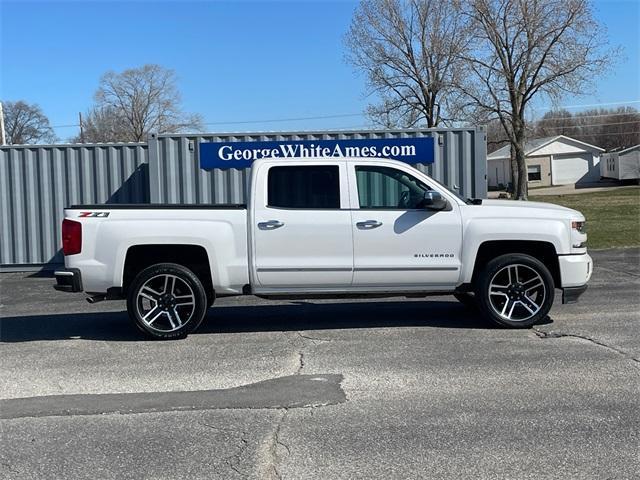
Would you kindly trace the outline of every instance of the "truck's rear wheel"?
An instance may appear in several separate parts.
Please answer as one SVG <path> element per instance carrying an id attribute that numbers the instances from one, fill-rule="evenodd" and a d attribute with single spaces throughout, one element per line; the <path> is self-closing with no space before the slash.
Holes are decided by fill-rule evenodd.
<path id="1" fill-rule="evenodd" d="M 206 312 L 208 303 L 205 290 L 199 279 L 192 271 L 178 264 L 164 263 L 151 266 L 143 270 L 136 276 L 128 290 L 127 305 L 129 316 L 140 330 L 147 335 L 156 339 L 171 339 L 184 338 L 201 324 Z"/>
<path id="2" fill-rule="evenodd" d="M 500 325 L 515 328 L 526 328 L 535 324 L 540 320 L 546 317 L 553 303 L 554 293 L 554 283 L 551 274 L 545 265 L 535 258 L 525 254 L 508 254 L 497 257 L 489 262 L 479 276 L 475 286 L 475 297 L 482 312 L 494 322 Z"/>

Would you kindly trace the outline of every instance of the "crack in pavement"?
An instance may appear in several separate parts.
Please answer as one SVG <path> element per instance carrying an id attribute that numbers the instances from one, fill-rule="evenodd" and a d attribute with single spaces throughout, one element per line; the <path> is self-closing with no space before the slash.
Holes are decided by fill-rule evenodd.
<path id="1" fill-rule="evenodd" d="M 607 344 L 590 336 L 576 334 L 553 331 L 546 331 L 540 330 L 534 327 L 533 330 L 536 336 L 541 339 L 568 338 L 573 338 L 585 341 L 613 352 L 631 361 L 633 366 L 640 369 L 640 359 L 636 358 L 627 352 L 616 347 Z"/>
<path id="2" fill-rule="evenodd" d="M 279 453 L 279 447 L 283 447 L 286 451 L 286 455 L 290 455 L 291 451 L 289 447 L 280 439 L 280 432 L 282 427 L 289 412 L 289 410 L 285 408 L 275 428 L 272 439 L 271 451 L 273 460 L 272 464 L 272 478 L 281 479 L 282 477 L 279 466 L 284 456 Z"/>
<path id="3" fill-rule="evenodd" d="M 280 480 L 282 477 L 279 467 L 283 456 L 278 453 L 278 447 L 283 447 L 286 451 L 286 455 L 290 455 L 290 447 L 280 440 L 280 432 L 283 425 L 289 412 L 289 408 L 283 406 L 282 414 L 276 423 L 273 431 L 267 440 L 267 446 L 266 453 L 268 458 L 265 463 L 266 471 L 262 472 L 261 478 L 275 479 Z M 297 331 L 297 335 L 303 340 L 303 346 L 296 352 L 298 357 L 298 364 L 294 375 L 300 375 L 305 365 L 304 356 L 304 340 L 307 339 L 301 332 Z"/>
<path id="4" fill-rule="evenodd" d="M 294 374 L 299 375 L 304 367 L 305 366 L 304 359 L 304 353 L 301 351 L 298 352 L 299 360 L 299 365 L 297 370 Z"/>
<path id="5" fill-rule="evenodd" d="M 282 479 L 282 475 L 280 471 L 280 464 L 285 456 L 290 455 L 291 451 L 290 447 L 281 440 L 280 433 L 283 426 L 289 413 L 290 408 L 285 406 L 281 408 L 282 413 L 275 426 L 266 443 L 266 450 L 265 455 L 269 458 L 264 462 L 265 471 L 261 472 L 261 478 L 277 479 L 278 480 Z M 313 337 L 306 335 L 299 331 L 294 332 L 302 339 L 303 343 L 301 347 L 297 350 L 298 364 L 294 375 L 300 375 L 305 366 L 305 355 L 304 350 L 307 340 L 316 345 L 315 341 L 323 341 L 328 342 L 331 340 Z M 287 338 L 294 347 L 298 348 L 289 336 Z M 318 405 L 310 405 L 305 408 L 317 408 Z M 343 399 L 346 401 L 346 394 Z"/>
<path id="6" fill-rule="evenodd" d="M 311 341 L 315 344 L 316 340 L 318 342 L 331 342 L 331 339 L 320 338 L 318 337 L 314 337 L 307 335 L 306 335 L 299 331 L 297 331 L 298 336 L 302 338 L 302 339 L 306 339 Z"/>
<path id="7" fill-rule="evenodd" d="M 250 475 L 240 470 L 240 459 L 249 446 L 248 438 L 248 433 L 245 431 L 239 431 L 235 429 L 223 428 L 218 427 L 203 422 L 202 425 L 211 429 L 223 432 L 232 433 L 236 435 L 240 433 L 240 438 L 239 440 L 240 444 L 237 452 L 222 459 L 222 461 L 229 468 L 237 473 L 244 478 L 248 478 Z M 214 469 L 218 470 L 217 465 L 214 465 Z M 224 474 L 224 471 L 219 473 Z"/>
<path id="8" fill-rule="evenodd" d="M 247 436 L 246 432 L 242 432 L 242 435 L 240 439 L 241 444 L 239 449 L 237 453 L 224 459 L 225 463 L 234 471 L 243 477 L 248 478 L 249 476 L 248 474 L 240 470 L 240 460 L 242 456 L 248 447 L 248 441 L 246 437 Z"/>
<path id="9" fill-rule="evenodd" d="M 630 272 L 623 270 L 609 268 L 607 267 L 599 266 L 596 268 L 606 270 L 613 273 L 617 274 L 620 273 L 628 275 L 636 278 L 640 277 L 640 273 Z"/>
<path id="10" fill-rule="evenodd" d="M 273 429 L 266 439 L 262 443 L 262 452 L 258 452 L 257 460 L 259 473 L 258 477 L 264 479 L 276 479 L 280 480 L 282 477 L 279 470 L 280 456 L 278 453 L 278 446 L 282 444 L 279 438 L 281 428 L 285 418 L 288 413 L 288 409 L 282 409 L 280 417 L 277 421 Z M 289 452 L 288 447 L 286 452 Z"/>

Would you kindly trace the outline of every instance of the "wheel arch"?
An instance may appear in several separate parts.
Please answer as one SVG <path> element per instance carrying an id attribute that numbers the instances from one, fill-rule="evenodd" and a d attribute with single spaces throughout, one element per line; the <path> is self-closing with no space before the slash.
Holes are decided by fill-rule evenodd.
<path id="1" fill-rule="evenodd" d="M 158 263 L 173 263 L 181 265 L 191 270 L 198 278 L 202 284 L 208 297 L 213 299 L 215 295 L 210 259 L 206 248 L 200 245 L 192 244 L 140 244 L 128 246 L 122 270 L 122 292 L 124 296 L 136 275 L 145 268 Z"/>
<path id="2" fill-rule="evenodd" d="M 549 242 L 533 240 L 489 240 L 480 244 L 476 253 L 470 283 L 473 284 L 477 281 L 478 276 L 486 264 L 492 259 L 505 254 L 523 254 L 531 256 L 539 260 L 548 268 L 550 272 L 556 287 L 560 287 L 561 283 L 560 269 L 559 265 L 558 256 L 554 245 Z"/>

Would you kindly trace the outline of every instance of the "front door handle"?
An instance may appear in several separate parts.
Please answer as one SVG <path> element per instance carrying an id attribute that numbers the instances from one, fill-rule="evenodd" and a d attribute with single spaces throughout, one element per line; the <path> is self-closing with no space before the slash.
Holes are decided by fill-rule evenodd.
<path id="1" fill-rule="evenodd" d="M 366 221 L 358 222 L 357 221 L 356 226 L 361 229 L 371 229 L 376 228 L 382 225 L 382 222 L 375 220 L 368 220 Z"/>
<path id="2" fill-rule="evenodd" d="M 268 220 L 270 221 L 262 222 L 258 223 L 258 227 L 262 230 L 273 230 L 281 227 L 284 226 L 284 223 L 277 220 Z"/>

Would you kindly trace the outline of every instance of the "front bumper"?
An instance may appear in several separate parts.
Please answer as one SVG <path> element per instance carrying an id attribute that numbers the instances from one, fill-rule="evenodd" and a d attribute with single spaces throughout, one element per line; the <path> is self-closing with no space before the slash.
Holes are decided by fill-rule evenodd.
<path id="1" fill-rule="evenodd" d="M 588 286 L 586 284 L 581 286 L 575 287 L 568 287 L 563 289 L 562 302 L 564 304 L 569 304 L 576 303 L 581 295 L 587 290 Z"/>
<path id="2" fill-rule="evenodd" d="M 80 270 L 76 268 L 67 268 L 69 269 L 59 270 L 54 272 L 56 283 L 53 289 L 66 292 L 82 292 L 83 290 L 81 274 Z"/>
<path id="3" fill-rule="evenodd" d="M 561 255 L 558 257 L 560 270 L 561 282 L 561 288 L 576 287 L 583 286 L 590 280 L 593 270 L 593 263 L 591 257 L 585 253 L 584 254 L 566 255 Z"/>
<path id="4" fill-rule="evenodd" d="M 559 256 L 559 263 L 563 294 L 562 299 L 563 304 L 575 303 L 578 299 L 587 289 L 587 283 L 590 279 L 593 271 L 593 263 L 591 258 L 587 253 L 574 255 L 563 255 Z"/>

